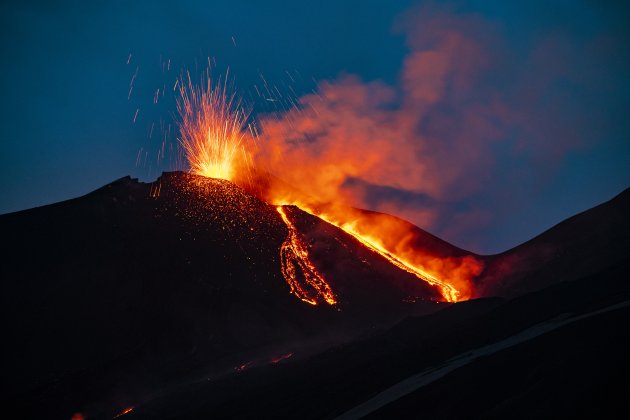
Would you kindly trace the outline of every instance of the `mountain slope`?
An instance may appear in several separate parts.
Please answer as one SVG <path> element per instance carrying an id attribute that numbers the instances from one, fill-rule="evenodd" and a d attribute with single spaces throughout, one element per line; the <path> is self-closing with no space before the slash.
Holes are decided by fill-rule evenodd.
<path id="1" fill-rule="evenodd" d="M 432 312 L 443 305 L 429 301 L 437 297 L 437 292 L 405 271 L 399 270 L 340 230 L 293 207 L 285 207 L 287 218 L 297 226 L 314 265 L 323 274 L 336 296 L 337 304 L 312 306 L 301 301 L 291 291 L 281 271 L 280 248 L 290 232 L 275 208 L 253 197 L 230 182 L 168 172 L 151 185 L 124 178 L 81 198 L 0 217 L 2 265 L 2 316 L 6 342 L 13 343 L 3 351 L 3 397 L 26 414 L 65 413 L 78 409 L 96 413 L 116 410 L 155 391 L 189 379 L 232 372 L 234 367 L 269 363 L 272 358 L 298 351 L 305 353 L 390 325 L 408 314 Z M 408 295 L 426 297 L 427 301 L 404 302 Z"/>
<path id="2" fill-rule="evenodd" d="M 573 280 L 585 275 L 598 272 L 628 259 L 630 255 L 630 189 L 627 189 L 611 200 L 572 217 L 562 222 L 534 238 L 512 249 L 500 254 L 484 258 L 486 268 L 477 281 L 477 291 L 479 296 L 499 295 L 504 296 L 514 296 L 539 289 L 558 282 Z"/>
<path id="3" fill-rule="evenodd" d="M 166 418 L 333 418 L 348 413 L 348 418 L 356 418 L 351 410 L 369 401 L 380 393 L 419 373 L 436 371 L 455 360 L 474 355 L 477 350 L 525 336 L 515 345 L 491 352 L 481 352 L 468 363 L 379 409 L 366 412 L 375 418 L 526 418 L 570 415 L 581 412 L 616 417 L 625 411 L 624 398 L 628 388 L 618 381 L 630 373 L 626 355 L 630 348 L 630 335 L 624 326 L 630 318 L 630 286 L 625 275 L 630 266 L 626 263 L 600 273 L 557 285 L 510 300 L 492 298 L 459 303 L 431 315 L 410 318 L 381 334 L 340 346 L 303 360 L 294 360 L 273 368 L 262 366 L 232 377 L 191 384 L 140 406 L 129 418 L 149 419 Z M 540 336 L 527 331 L 542 331 Z"/>
<path id="4" fill-rule="evenodd" d="M 110 418 L 132 405 L 138 417 L 192 416 L 199 417 L 324 417 L 342 414 L 393 384 L 466 351 L 497 342 L 534 325 L 563 315 L 583 313 L 628 299 L 629 212 L 630 192 L 566 221 L 517 248 L 495 256 L 483 257 L 486 269 L 477 280 L 477 295 L 519 297 L 482 299 L 453 305 L 434 302 L 439 292 L 368 249 L 345 232 L 293 206 L 272 207 L 231 182 L 177 173 L 167 173 L 149 185 L 125 177 L 85 196 L 57 204 L 0 216 L 2 307 L 4 337 L 2 394 L 4 406 L 28 418 L 70 418 L 75 411 L 94 418 Z M 459 258 L 472 255 L 392 216 L 377 214 L 411 230 L 410 244 L 430 255 Z M 304 286 L 317 305 L 305 303 L 283 275 L 283 264 L 294 268 L 296 282 L 304 284 L 309 269 L 327 281 L 336 304 L 328 305 L 311 286 Z M 413 394 L 384 409 L 400 414 L 417 395 Z M 299 266 L 300 250 L 306 250 L 308 265 Z M 291 238 L 299 242 L 297 249 L 286 245 Z M 515 408 L 500 398 L 495 403 Z M 355 210 L 368 218 L 375 213 Z M 476 369 L 477 361 L 465 369 Z"/>

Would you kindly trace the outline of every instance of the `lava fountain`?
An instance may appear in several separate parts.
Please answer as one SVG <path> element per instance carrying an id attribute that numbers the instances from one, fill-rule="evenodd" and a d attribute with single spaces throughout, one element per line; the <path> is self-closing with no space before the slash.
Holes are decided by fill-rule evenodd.
<path id="1" fill-rule="evenodd" d="M 179 78 L 179 96 L 177 100 L 177 107 L 180 118 L 179 124 L 180 134 L 180 141 L 192 173 L 213 178 L 219 178 L 233 181 L 237 173 L 249 161 L 249 155 L 245 147 L 245 127 L 248 116 L 241 104 L 241 100 L 233 93 L 228 93 L 227 82 L 227 73 L 225 80 L 213 87 L 211 77 L 206 77 L 199 88 L 191 82 L 190 72 L 187 76 Z"/>

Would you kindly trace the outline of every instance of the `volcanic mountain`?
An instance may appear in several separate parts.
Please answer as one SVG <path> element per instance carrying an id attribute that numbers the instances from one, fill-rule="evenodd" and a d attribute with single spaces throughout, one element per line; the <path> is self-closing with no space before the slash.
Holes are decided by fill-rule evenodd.
<path id="1" fill-rule="evenodd" d="M 13 344 L 5 352 L 5 397 L 24 414 L 54 413 L 68 417 L 75 411 L 106 416 L 147 397 L 151 393 L 177 382 L 220 375 L 293 355 L 298 355 L 386 327 L 406 316 L 434 311 L 444 306 L 436 289 L 394 265 L 339 229 L 293 206 L 277 207 L 262 202 L 231 182 L 180 173 L 166 173 L 153 183 L 142 183 L 125 177 L 81 198 L 0 217 L 3 262 L 0 272 L 3 283 L 2 305 L 5 340 Z M 304 280 L 308 270 L 293 259 L 291 239 L 302 242 L 315 273 L 323 278 L 332 293 L 330 303 Z M 283 276 L 283 266 L 292 269 L 302 293 Z"/>
<path id="2" fill-rule="evenodd" d="M 630 247 L 629 190 L 609 202 L 564 222 L 529 242 L 502 254 L 482 257 L 453 246 L 394 216 L 378 215 L 408 227 L 410 245 L 424 254 L 442 258 L 473 259 L 485 267 L 474 280 L 474 296 L 506 296 L 510 298 L 485 298 L 454 304 L 444 303 L 440 290 L 390 261 L 344 231 L 296 207 L 270 205 L 231 182 L 178 172 L 166 173 L 151 184 L 125 177 L 83 197 L 51 205 L 0 216 L 3 263 L 0 267 L 4 339 L 2 397 L 6 410 L 27 418 L 110 418 L 122 414 L 144 418 L 328 418 L 346 413 L 350 419 L 364 415 L 405 418 L 410 413 L 454 418 L 482 413 L 505 415 L 527 411 L 522 395 L 548 394 L 562 375 L 568 376 L 579 360 L 593 386 L 578 389 L 578 397 L 597 385 L 616 396 L 603 381 L 610 380 L 613 364 L 621 373 L 629 371 L 622 357 L 629 348 L 626 334 L 611 327 L 628 319 L 625 303 L 630 296 L 626 277 Z M 420 383 L 439 366 L 447 370 L 443 380 L 422 385 L 426 393 L 399 385 L 407 377 L 420 375 Z M 607 363 L 597 363 L 607 348 L 582 344 L 587 336 L 605 343 L 618 342 Z M 526 369 L 535 372 L 525 391 L 505 375 L 527 375 Z M 562 348 L 568 362 L 554 371 L 551 346 Z M 504 356 L 511 353 L 525 371 L 517 371 Z M 383 391 L 385 404 L 371 400 Z M 552 390 L 567 400 L 570 391 Z M 451 404 L 454 391 L 463 405 Z M 458 383 L 458 371 L 471 385 Z M 610 403 L 605 395 L 598 396 L 598 403 Z M 367 219 L 376 214 L 361 211 Z"/>
<path id="3" fill-rule="evenodd" d="M 484 258 L 487 267 L 478 280 L 480 287 L 502 289 L 507 297 L 482 298 L 455 304 L 431 314 L 409 317 L 389 329 L 336 346 L 324 352 L 276 366 L 259 366 L 240 375 L 191 384 L 175 393 L 158 398 L 137 409 L 130 418 L 149 419 L 172 418 L 246 418 L 367 419 L 555 418 L 622 418 L 626 412 L 627 378 L 630 373 L 630 330 L 626 327 L 630 321 L 630 283 L 626 280 L 630 265 L 630 221 L 628 209 L 630 190 L 626 190 L 612 200 L 569 219 L 513 250 Z M 521 262 L 511 271 L 505 268 L 506 261 Z"/>

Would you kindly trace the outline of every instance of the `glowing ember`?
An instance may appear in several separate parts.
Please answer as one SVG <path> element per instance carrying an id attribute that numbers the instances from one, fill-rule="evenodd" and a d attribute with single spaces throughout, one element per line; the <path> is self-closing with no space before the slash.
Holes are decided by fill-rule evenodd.
<path id="1" fill-rule="evenodd" d="M 240 372 L 244 371 L 248 369 L 254 365 L 254 362 L 252 361 L 248 361 L 250 362 L 247 362 L 235 367 L 234 369 L 236 372 Z"/>
<path id="2" fill-rule="evenodd" d="M 303 301 L 312 305 L 316 305 L 323 302 L 333 305 L 337 303 L 331 288 L 324 278 L 310 261 L 307 247 L 301 239 L 299 233 L 294 225 L 289 219 L 283 207 L 278 205 L 277 210 L 288 229 L 288 234 L 286 239 L 282 245 L 280 251 L 282 273 L 290 287 L 290 291 Z"/>
<path id="3" fill-rule="evenodd" d="M 82 413 L 74 413 L 72 417 L 71 416 L 71 420 L 84 420 L 85 418 Z"/>
<path id="4" fill-rule="evenodd" d="M 119 418 L 127 414 L 131 413 L 134 409 L 134 407 L 129 407 L 127 408 L 115 416 L 114 419 L 117 418 Z"/>
<path id="5" fill-rule="evenodd" d="M 270 363 L 275 364 L 292 357 L 293 355 L 292 351 L 291 353 L 289 353 L 278 356 L 275 357 L 270 360 Z"/>
<path id="6" fill-rule="evenodd" d="M 161 182 L 158 182 L 157 185 L 153 185 L 156 183 L 152 183 L 150 187 L 150 197 L 154 198 L 158 198 L 160 196 L 161 190 L 161 186 L 162 188 Z"/>
<path id="7" fill-rule="evenodd" d="M 189 72 L 186 81 L 182 79 L 179 85 L 179 96 L 177 100 L 177 107 L 181 120 L 179 121 L 180 141 L 182 145 L 192 173 L 208 177 L 233 180 L 240 165 L 248 161 L 248 155 L 244 147 L 244 128 L 248 115 L 241 106 L 240 99 L 236 98 L 235 94 L 227 92 L 227 81 L 213 86 L 209 76 L 205 84 L 199 88 L 192 84 Z"/>

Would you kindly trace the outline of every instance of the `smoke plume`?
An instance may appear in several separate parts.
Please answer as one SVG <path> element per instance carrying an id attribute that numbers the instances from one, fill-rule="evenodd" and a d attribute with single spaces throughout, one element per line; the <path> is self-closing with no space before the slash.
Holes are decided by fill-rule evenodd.
<path id="1" fill-rule="evenodd" d="M 396 86 L 391 86 L 377 80 L 365 81 L 354 75 L 344 73 L 335 80 L 321 82 L 316 92 L 301 97 L 297 107 L 281 115 L 270 115 L 261 120 L 261 147 L 256 159 L 265 164 L 279 177 L 323 201 L 334 201 L 397 215 L 459 244 L 474 245 L 466 241 L 466 233 L 491 224 L 502 205 L 487 206 L 481 203 L 489 188 L 500 190 L 496 196 L 506 195 L 511 188 L 526 188 L 535 179 L 547 176 L 569 151 L 587 146 L 593 122 L 579 103 L 567 106 L 575 93 L 564 85 L 582 83 L 572 65 L 580 60 L 579 48 L 556 33 L 538 37 L 519 57 L 512 53 L 503 33 L 505 29 L 477 15 L 461 13 L 434 6 L 425 6 L 406 13 L 395 27 L 405 32 L 409 51 L 403 61 Z"/>

